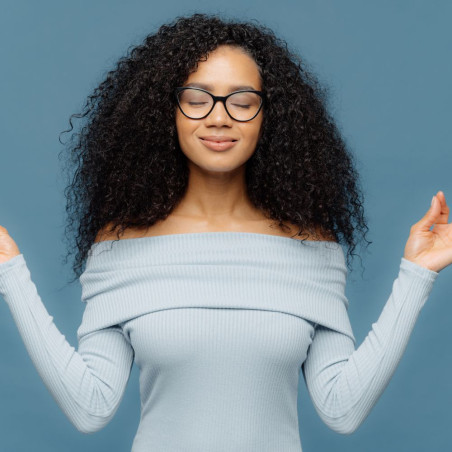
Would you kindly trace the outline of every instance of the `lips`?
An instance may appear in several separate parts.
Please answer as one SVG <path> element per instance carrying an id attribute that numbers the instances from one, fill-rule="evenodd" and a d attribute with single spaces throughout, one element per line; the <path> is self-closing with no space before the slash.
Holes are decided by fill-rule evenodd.
<path id="1" fill-rule="evenodd" d="M 223 139 L 222 141 L 214 140 L 209 140 L 204 138 L 200 138 L 200 140 L 203 145 L 211 150 L 216 151 L 225 151 L 235 146 L 237 140 L 233 140 L 231 139 L 227 140 Z"/>
<path id="2" fill-rule="evenodd" d="M 206 141 L 219 142 L 234 142 L 238 140 L 231 138 L 233 137 L 217 136 L 205 136 L 199 138 Z"/>

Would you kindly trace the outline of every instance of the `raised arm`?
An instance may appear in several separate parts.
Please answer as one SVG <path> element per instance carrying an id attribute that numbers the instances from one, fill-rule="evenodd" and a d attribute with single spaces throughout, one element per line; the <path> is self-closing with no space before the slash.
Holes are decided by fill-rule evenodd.
<path id="1" fill-rule="evenodd" d="M 328 426 L 339 433 L 349 434 L 356 430 L 365 419 L 388 384 L 403 354 L 421 309 L 428 297 L 439 271 L 452 263 L 452 225 L 448 223 L 449 209 L 443 192 L 439 191 L 433 198 L 431 206 L 422 219 L 412 226 L 401 263 L 398 276 L 393 285 L 392 291 L 377 322 L 372 324 L 372 329 L 356 351 L 350 337 L 331 329 L 318 325 L 305 362 L 303 366 L 303 372 L 311 398 L 319 415 Z M 342 282 L 345 290 L 345 280 Z"/>
<path id="2" fill-rule="evenodd" d="M 388 384 L 403 354 L 421 309 L 427 299 L 438 273 L 402 258 L 398 278 L 394 281 L 392 291 L 377 321 L 372 324 L 372 328 L 361 345 L 356 349 L 350 337 L 328 328 L 318 325 L 305 362 L 302 369 L 309 393 L 318 414 L 329 427 L 338 433 L 351 434 L 361 425 Z"/>
<path id="3" fill-rule="evenodd" d="M 57 403 L 73 425 L 82 433 L 92 433 L 101 429 L 112 419 L 123 397 L 133 362 L 133 350 L 127 339 L 123 334 L 120 325 L 111 326 L 86 335 L 80 339 L 77 352 L 67 341 L 64 336 L 57 328 L 42 302 L 22 254 L 18 255 L 0 264 L 0 293 L 7 303 L 32 361 L 44 383 Z"/>

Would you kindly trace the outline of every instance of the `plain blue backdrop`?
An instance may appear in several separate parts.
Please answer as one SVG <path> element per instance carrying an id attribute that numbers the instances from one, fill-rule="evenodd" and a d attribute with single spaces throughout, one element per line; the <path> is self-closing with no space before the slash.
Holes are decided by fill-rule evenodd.
<path id="1" fill-rule="evenodd" d="M 57 154 L 62 149 L 57 135 L 67 127 L 70 114 L 80 112 L 87 96 L 132 44 L 137 45 L 149 33 L 176 17 L 197 12 L 220 13 L 228 18 L 255 19 L 271 28 L 305 59 L 323 84 L 330 88 L 330 109 L 357 160 L 364 190 L 372 244 L 367 254 L 358 248 L 365 270 L 362 278 L 360 260 L 356 258 L 347 285 L 351 323 L 359 346 L 376 320 L 391 292 L 411 226 L 425 214 L 436 191 L 441 189 L 452 206 L 451 82 L 452 78 L 452 3 L 448 1 L 256 1 L 169 1 L 34 1 L 2 0 L 0 20 L 0 97 L 1 162 L 0 183 L 0 224 L 7 228 L 25 257 L 40 296 L 62 334 L 77 349 L 76 332 L 82 318 L 81 284 L 65 285 L 71 276 L 70 260 L 65 268 L 61 263 L 67 248 L 62 236 L 65 222 L 64 180 Z M 440 272 L 430 296 L 419 317 L 405 353 L 389 385 L 362 426 L 353 435 L 343 436 L 328 429 L 316 414 L 301 375 L 299 385 L 299 423 L 303 451 L 415 452 L 451 450 L 450 434 L 452 394 L 451 371 L 452 267 Z M 140 407 L 137 369 L 134 365 L 124 399 L 112 422 L 102 430 L 92 435 L 80 434 L 62 413 L 32 365 L 6 303 L 0 299 L 0 450 L 5 451 L 129 451 L 139 422 Z"/>

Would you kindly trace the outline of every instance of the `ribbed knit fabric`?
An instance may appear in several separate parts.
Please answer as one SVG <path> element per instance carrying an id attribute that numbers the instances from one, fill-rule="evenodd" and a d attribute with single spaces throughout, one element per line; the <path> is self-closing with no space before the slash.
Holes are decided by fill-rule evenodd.
<path id="1" fill-rule="evenodd" d="M 323 421 L 334 431 L 345 434 L 355 431 L 364 420 L 387 385 L 401 358 L 421 309 L 428 297 L 438 273 L 402 258 L 398 275 L 382 312 L 365 339 L 357 349 L 347 313 L 348 302 L 345 293 L 347 271 L 342 246 L 333 242 L 305 242 L 280 236 L 242 232 L 202 232 L 106 241 L 93 244 L 80 280 L 85 311 L 78 333 L 78 351 L 71 346 L 55 325 L 38 294 L 22 253 L 0 265 L 0 293 L 7 303 L 36 369 L 63 412 L 79 431 L 89 433 L 99 431 L 112 419 L 123 397 L 134 361 L 140 369 L 141 418 L 131 452 L 298 452 L 302 451 L 297 414 L 297 390 L 301 370 L 316 410 Z"/>

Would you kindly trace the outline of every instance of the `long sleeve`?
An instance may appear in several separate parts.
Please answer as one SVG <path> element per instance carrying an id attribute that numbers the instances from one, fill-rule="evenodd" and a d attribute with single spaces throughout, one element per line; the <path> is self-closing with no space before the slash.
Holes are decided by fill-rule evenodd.
<path id="1" fill-rule="evenodd" d="M 438 273 L 402 258 L 398 276 L 393 284 L 392 291 L 377 321 L 372 324 L 372 328 L 362 343 L 356 350 L 351 337 L 318 324 L 303 368 L 303 373 L 309 393 L 315 408 L 321 418 L 330 428 L 339 433 L 349 434 L 355 431 L 366 418 L 388 384 L 406 348 L 408 341 L 420 312 L 428 297 Z"/>
<path id="2" fill-rule="evenodd" d="M 25 261 L 24 256 L 21 254 L 0 265 L 0 293 L 8 305 L 30 357 L 44 383 L 59 406 L 70 421 L 82 433 L 92 433 L 101 429 L 112 419 L 123 397 L 133 361 L 133 349 L 123 333 L 121 327 L 117 325 L 97 330 L 80 338 L 77 352 L 68 342 L 63 334 L 58 330 L 40 298 Z"/>

